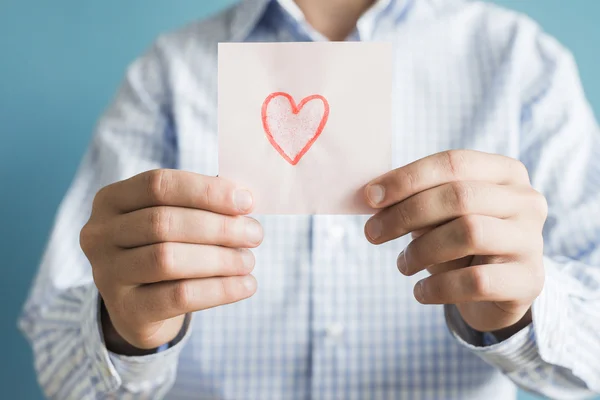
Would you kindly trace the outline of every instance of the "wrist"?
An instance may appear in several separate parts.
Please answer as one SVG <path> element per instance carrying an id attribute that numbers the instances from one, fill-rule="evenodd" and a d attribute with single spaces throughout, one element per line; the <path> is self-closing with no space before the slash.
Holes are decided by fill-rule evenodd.
<path id="1" fill-rule="evenodd" d="M 119 334 L 113 323 L 103 300 L 100 297 L 100 321 L 106 348 L 112 353 L 125 356 L 142 356 L 154 354 L 167 349 L 181 340 L 187 328 L 189 319 L 187 315 L 182 317 L 182 326 L 179 332 L 174 339 L 158 347 L 151 349 L 138 348 L 130 343 Z"/>
<path id="2" fill-rule="evenodd" d="M 491 332 L 498 341 L 503 341 L 511 337 L 518 332 L 525 328 L 532 323 L 532 315 L 531 308 L 529 308 L 522 318 L 516 323 L 510 326 Z"/>
<path id="3" fill-rule="evenodd" d="M 100 319 L 105 345 L 108 350 L 113 353 L 128 356 L 140 356 L 152 354 L 156 352 L 153 348 L 147 350 L 138 348 L 132 345 L 123 338 L 114 327 L 110 316 L 103 300 L 100 297 Z"/>

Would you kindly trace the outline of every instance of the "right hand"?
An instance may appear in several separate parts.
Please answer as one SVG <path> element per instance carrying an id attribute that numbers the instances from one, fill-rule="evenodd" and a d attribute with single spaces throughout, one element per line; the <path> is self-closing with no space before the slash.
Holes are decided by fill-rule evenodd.
<path id="1" fill-rule="evenodd" d="M 186 314 L 238 301 L 252 296 L 256 290 L 256 280 L 251 274 L 256 260 L 249 249 L 258 246 L 263 238 L 263 230 L 257 220 L 244 216 L 253 209 L 253 200 L 250 193 L 223 179 L 174 170 L 153 170 L 100 189 L 94 200 L 90 219 L 81 231 L 80 240 L 81 246 L 92 266 L 94 280 L 108 312 L 109 321 L 102 321 L 107 347 L 127 352 L 137 349 L 154 349 L 173 340 L 181 330 Z"/>

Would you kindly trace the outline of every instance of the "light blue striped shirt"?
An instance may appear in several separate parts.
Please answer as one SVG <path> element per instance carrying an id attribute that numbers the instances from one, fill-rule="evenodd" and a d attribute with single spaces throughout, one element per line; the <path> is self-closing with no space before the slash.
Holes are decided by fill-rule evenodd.
<path id="1" fill-rule="evenodd" d="M 412 286 L 424 276 L 404 277 L 395 268 L 396 257 L 409 241 L 406 237 L 375 248 L 363 236 L 364 216 L 257 216 L 265 230 L 265 241 L 256 252 L 259 292 L 250 300 L 196 313 L 183 340 L 167 350 L 145 357 L 125 357 L 107 352 L 98 323 L 98 297 L 88 262 L 79 247 L 79 232 L 89 216 L 92 200 L 98 188 L 141 172 L 160 167 L 178 168 L 209 175 L 217 175 L 217 43 L 229 41 L 299 41 L 324 40 L 306 22 L 292 0 L 247 0 L 217 16 L 160 37 L 152 48 L 131 66 L 116 99 L 99 123 L 95 136 L 61 208 L 38 275 L 19 322 L 32 345 L 40 383 L 49 399 L 141 398 L 204 399 L 513 399 L 518 386 L 557 398 L 581 398 L 600 391 L 600 131 L 582 90 L 572 56 L 528 18 L 486 3 L 455 0 L 381 0 L 361 18 L 351 40 L 388 41 L 394 44 L 393 129 L 393 162 L 394 168 L 445 149 L 466 148 L 501 154 L 522 160 L 529 170 L 533 186 L 547 197 L 550 212 L 545 229 L 545 288 L 533 306 L 533 324 L 501 343 L 485 343 L 482 335 L 467 328 L 453 307 L 421 305 L 412 297 Z"/>

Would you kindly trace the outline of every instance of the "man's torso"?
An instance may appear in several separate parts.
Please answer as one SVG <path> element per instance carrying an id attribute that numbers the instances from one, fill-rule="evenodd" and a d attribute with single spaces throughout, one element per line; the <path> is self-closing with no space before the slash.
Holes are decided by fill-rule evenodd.
<path id="1" fill-rule="evenodd" d="M 253 299 L 197 313 L 193 321 L 193 333 L 181 357 L 176 384 L 168 398 L 221 399 L 269 398 L 278 399 L 397 399 L 504 399 L 514 396 L 514 387 L 502 374 L 458 344 L 447 329 L 442 306 L 422 306 L 412 296 L 413 285 L 423 276 L 403 277 L 395 268 L 397 254 L 408 244 L 408 237 L 378 247 L 369 244 L 362 233 L 366 216 L 256 216 L 264 226 L 265 240 L 256 253 L 255 275 L 259 289 Z M 362 39 L 394 42 L 393 133 L 393 168 L 425 156 L 452 148 L 468 148 L 520 158 L 523 89 L 519 84 L 522 65 L 518 39 L 534 28 L 520 23 L 514 15 L 477 3 L 450 2 L 445 6 L 419 0 L 393 3 L 374 17 L 370 28 L 381 27 L 373 34 L 361 32 Z M 217 176 L 217 41 L 238 40 L 235 23 L 241 12 L 251 18 L 259 2 L 250 2 L 217 17 L 162 38 L 171 51 L 166 70 L 172 98 L 171 114 L 177 133 L 177 168 Z M 299 26 L 282 18 L 282 10 L 274 2 L 242 39 L 250 41 L 283 41 L 308 40 Z"/>

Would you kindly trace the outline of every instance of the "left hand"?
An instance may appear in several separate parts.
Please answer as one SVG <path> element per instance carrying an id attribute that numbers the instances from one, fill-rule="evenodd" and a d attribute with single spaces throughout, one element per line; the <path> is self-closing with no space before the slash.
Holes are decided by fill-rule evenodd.
<path id="1" fill-rule="evenodd" d="M 412 232 L 413 240 L 398 257 L 398 268 L 404 275 L 412 275 L 427 268 L 431 275 L 415 284 L 414 296 L 421 304 L 456 304 L 465 322 L 474 329 L 483 332 L 494 332 L 501 337 L 508 337 L 531 322 L 530 306 L 541 291 L 544 282 L 542 229 L 547 215 L 547 204 L 544 197 L 531 187 L 527 170 L 521 162 L 503 156 L 465 150 L 452 150 L 427 157 L 392 171 L 370 182 L 364 190 L 369 204 L 379 211 L 366 223 L 365 232 L 370 243 L 381 244 Z"/>

